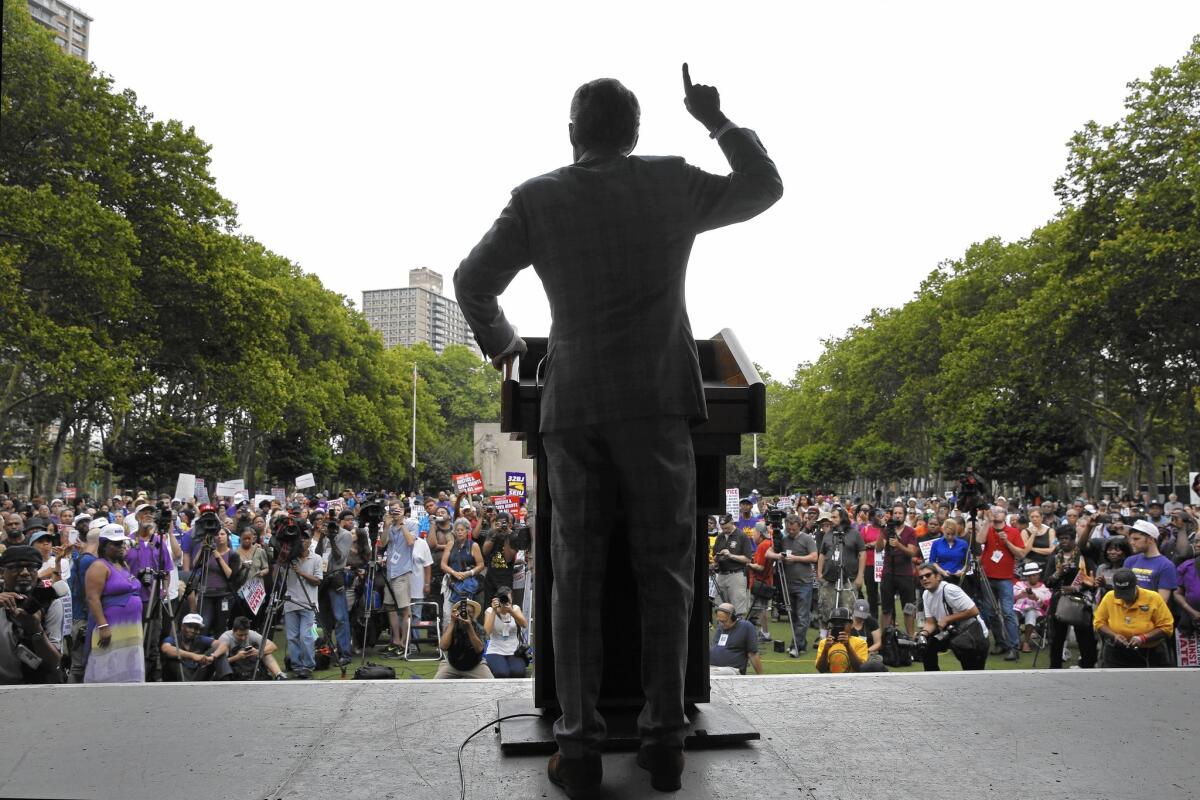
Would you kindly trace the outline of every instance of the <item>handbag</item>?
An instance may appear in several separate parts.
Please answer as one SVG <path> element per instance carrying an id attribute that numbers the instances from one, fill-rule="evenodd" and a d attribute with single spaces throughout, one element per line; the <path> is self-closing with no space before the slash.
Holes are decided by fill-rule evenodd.
<path id="1" fill-rule="evenodd" d="M 479 591 L 479 582 L 474 575 L 460 581 L 451 582 L 451 589 L 450 598 L 452 603 L 457 602 L 463 599 L 470 599 Z"/>
<path id="2" fill-rule="evenodd" d="M 1058 621 L 1068 625 L 1081 625 L 1088 624 L 1091 609 L 1085 597 L 1080 594 L 1061 594 L 1056 602 L 1054 610 L 1054 616 Z"/>
<path id="3" fill-rule="evenodd" d="M 354 675 L 355 679 L 361 680 L 384 679 L 395 679 L 395 670 L 391 666 L 368 663 L 356 669 Z"/>
<path id="4" fill-rule="evenodd" d="M 751 588 L 751 596 L 757 599 L 769 601 L 774 597 L 775 591 L 774 586 L 762 581 L 756 581 Z"/>

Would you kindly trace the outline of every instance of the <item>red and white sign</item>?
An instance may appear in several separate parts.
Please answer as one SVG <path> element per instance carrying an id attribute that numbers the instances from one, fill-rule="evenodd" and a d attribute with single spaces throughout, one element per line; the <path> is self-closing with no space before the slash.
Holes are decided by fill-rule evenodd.
<path id="1" fill-rule="evenodd" d="M 1176 635 L 1178 654 L 1178 665 L 1181 667 L 1200 667 L 1200 636 L 1194 633 L 1189 636 L 1183 636 L 1177 630 Z"/>
<path id="2" fill-rule="evenodd" d="M 257 575 L 247 580 L 245 584 L 240 588 L 239 593 L 245 600 L 254 614 L 257 614 L 259 609 L 264 601 L 266 596 L 266 588 L 264 582 Z"/>
<path id="3" fill-rule="evenodd" d="M 458 474 L 452 476 L 456 489 L 459 493 L 470 494 L 481 494 L 485 491 L 481 473 L 479 470 L 470 473 Z"/>
<path id="4" fill-rule="evenodd" d="M 520 513 L 521 509 L 520 503 L 521 499 L 519 496 L 511 495 L 495 496 L 489 498 L 490 501 L 498 511 L 508 511 L 516 516 Z"/>

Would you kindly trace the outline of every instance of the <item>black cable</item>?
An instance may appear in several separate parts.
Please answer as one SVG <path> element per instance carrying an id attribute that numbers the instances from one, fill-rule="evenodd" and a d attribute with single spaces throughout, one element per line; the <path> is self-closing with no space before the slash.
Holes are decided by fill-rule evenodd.
<path id="1" fill-rule="evenodd" d="M 518 713 L 500 717 L 487 723 L 479 728 L 471 734 L 460 744 L 457 755 L 457 759 L 461 790 L 460 795 L 460 800 L 466 800 L 465 774 L 463 769 L 462 760 L 462 754 L 465 747 L 470 741 L 474 737 L 488 728 L 501 722 L 510 719 L 524 717 L 535 717 L 540 718 L 544 715 L 537 713 Z"/>

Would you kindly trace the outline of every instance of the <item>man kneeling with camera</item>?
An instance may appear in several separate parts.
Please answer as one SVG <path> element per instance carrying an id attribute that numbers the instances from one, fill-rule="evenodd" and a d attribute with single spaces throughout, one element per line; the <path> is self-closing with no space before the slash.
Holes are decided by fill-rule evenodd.
<path id="1" fill-rule="evenodd" d="M 260 648 L 264 648 L 264 640 L 260 633 L 251 630 L 250 618 L 240 615 L 233 620 L 231 629 L 226 631 L 218 638 L 218 642 L 224 645 L 228 653 L 226 660 L 231 668 L 233 680 L 252 680 L 260 657 Z M 262 666 L 258 670 L 260 679 L 284 680 L 288 677 L 281 670 L 273 655 L 277 648 L 274 642 L 267 638 L 262 656 Z"/>
<path id="2" fill-rule="evenodd" d="M 933 563 L 926 562 L 919 567 L 917 575 L 924 592 L 923 598 L 925 623 L 915 640 L 925 671 L 939 671 L 938 654 L 950 649 L 965 670 L 983 670 L 986 662 L 988 646 L 988 631 L 977 607 L 965 591 L 958 586 L 943 580 L 940 572 Z"/>
<path id="3" fill-rule="evenodd" d="M 446 653 L 446 660 L 440 664 L 434 678 L 439 679 L 489 679 L 494 677 L 483 658 L 484 641 L 484 629 L 478 622 L 481 606 L 473 600 L 464 599 L 455 603 L 451 609 L 451 623 L 444 628 L 438 647 Z"/>

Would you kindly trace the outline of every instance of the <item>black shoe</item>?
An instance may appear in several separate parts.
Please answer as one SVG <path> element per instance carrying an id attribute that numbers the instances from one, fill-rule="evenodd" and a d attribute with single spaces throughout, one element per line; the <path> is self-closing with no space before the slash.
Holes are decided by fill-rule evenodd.
<path id="1" fill-rule="evenodd" d="M 678 791 L 681 787 L 681 776 L 684 764 L 683 748 L 673 748 L 661 745 L 643 745 L 639 750 L 637 758 L 638 766 L 650 772 L 652 787 L 658 791 L 667 792 Z"/>
<path id="2" fill-rule="evenodd" d="M 1006 648 L 999 644 L 996 644 L 991 651 L 991 655 L 998 655 L 1006 653 Z"/>
<path id="3" fill-rule="evenodd" d="M 599 796 L 602 779 L 602 764 L 600 755 L 596 753 L 576 759 L 564 758 L 560 752 L 556 752 L 548 761 L 547 774 L 552 783 L 562 788 L 572 800 L 588 800 Z"/>
<path id="4" fill-rule="evenodd" d="M 310 670 L 299 668 L 294 670 L 294 678 L 302 680 L 308 680 L 312 678 L 312 674 Z"/>
<path id="5" fill-rule="evenodd" d="M 348 665 L 352 662 L 352 658 L 348 656 L 342 656 L 338 661 L 338 668 L 343 667 Z"/>
<path id="6" fill-rule="evenodd" d="M 1003 660 L 1008 661 L 1019 661 L 1019 656 L 1017 649 L 1011 649 L 1004 655 Z"/>

